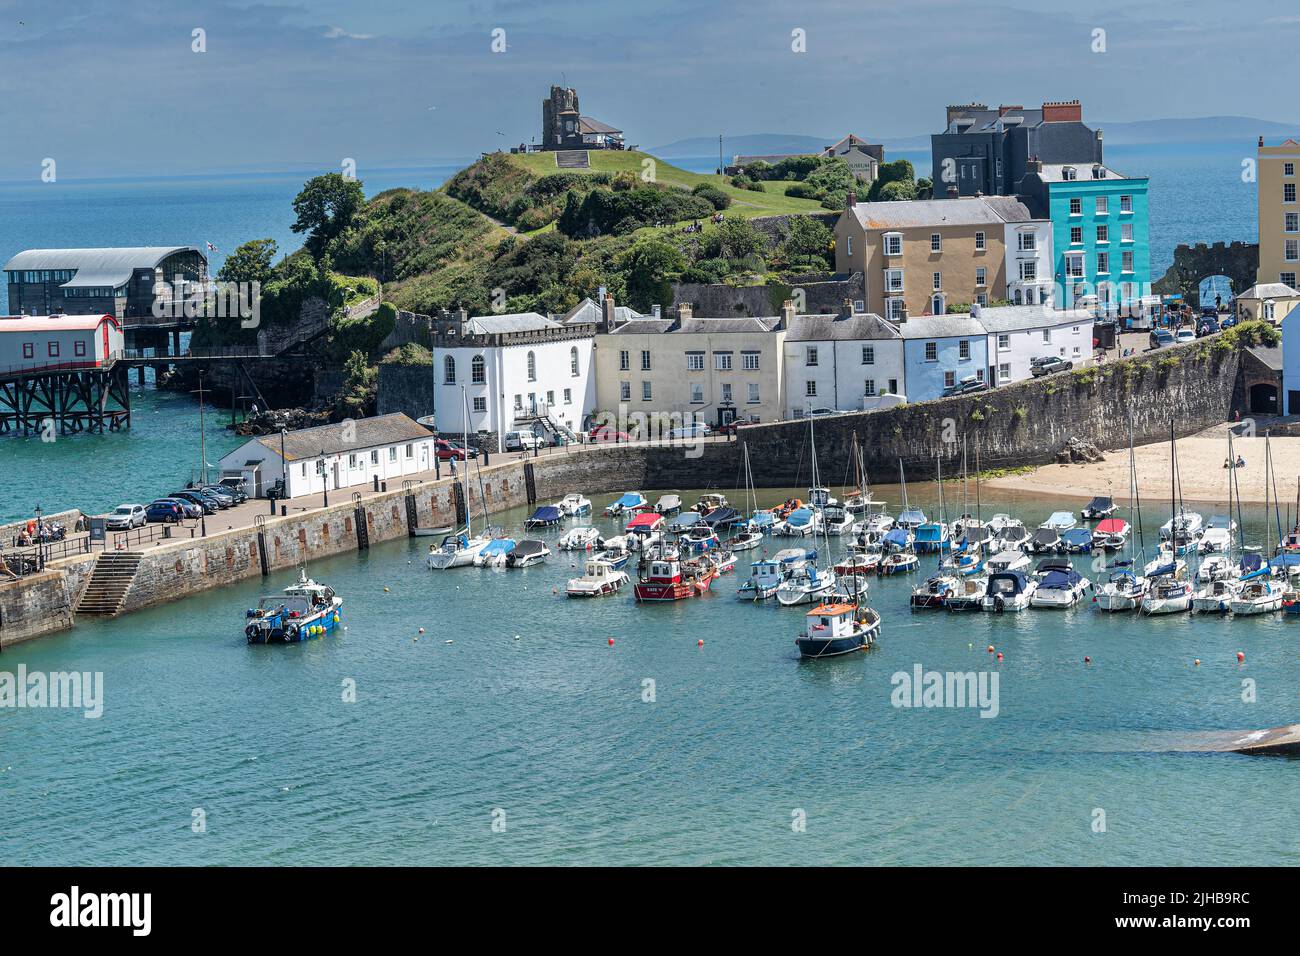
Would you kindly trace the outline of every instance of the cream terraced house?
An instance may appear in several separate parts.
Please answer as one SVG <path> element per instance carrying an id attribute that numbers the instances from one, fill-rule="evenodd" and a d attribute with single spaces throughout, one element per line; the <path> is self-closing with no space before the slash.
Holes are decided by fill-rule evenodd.
<path id="1" fill-rule="evenodd" d="M 783 418 L 783 346 L 785 335 L 781 317 L 695 318 L 689 305 L 680 305 L 676 318 L 635 317 L 621 320 L 607 296 L 604 322 L 595 339 L 596 410 L 617 415 L 622 407 L 628 414 L 667 414 L 716 426 L 732 420 L 771 421 Z"/>
<path id="2" fill-rule="evenodd" d="M 848 206 L 835 225 L 836 271 L 844 273 L 862 271 L 866 281 L 865 312 L 878 314 L 891 323 L 902 321 L 906 315 L 939 315 L 955 304 L 987 304 L 1007 297 L 1006 225 L 1012 215 L 1033 219 L 1028 209 L 1012 197 L 976 197 L 910 201 L 858 203 L 850 193 Z M 1001 200 L 997 206 L 989 198 Z"/>
<path id="3" fill-rule="evenodd" d="M 905 400 L 904 385 L 903 340 L 898 328 L 874 314 L 857 312 L 847 308 L 837 315 L 789 315 L 785 321 L 786 418 L 803 417 L 812 409 L 826 408 L 842 411 L 875 410 Z"/>
<path id="4" fill-rule="evenodd" d="M 1259 264 L 1256 277 L 1257 285 L 1280 283 L 1293 289 L 1300 288 L 1296 278 L 1300 273 L 1300 189 L 1300 143 L 1290 138 L 1275 146 L 1266 146 L 1263 137 L 1259 137 L 1257 149 L 1257 204 L 1259 247 Z"/>

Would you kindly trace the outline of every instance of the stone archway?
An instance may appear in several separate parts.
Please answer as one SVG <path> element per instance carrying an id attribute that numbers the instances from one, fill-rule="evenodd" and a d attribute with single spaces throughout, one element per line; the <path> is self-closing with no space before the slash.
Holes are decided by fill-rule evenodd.
<path id="1" fill-rule="evenodd" d="M 1191 246 L 1185 244 L 1176 246 L 1173 263 L 1162 277 L 1153 283 L 1153 292 L 1158 295 L 1182 294 L 1184 302 L 1196 308 L 1200 307 L 1200 284 L 1203 278 L 1219 275 L 1225 276 L 1230 280 L 1233 293 L 1238 294 L 1254 285 L 1259 263 L 1259 249 L 1256 243 L 1234 242 L 1230 243 L 1218 242 L 1211 245 L 1201 243 Z"/>
<path id="2" fill-rule="evenodd" d="M 1279 398 L 1279 390 L 1276 382 L 1257 382 L 1249 387 L 1248 397 L 1249 409 L 1252 414 L 1276 414 L 1280 413 Z"/>

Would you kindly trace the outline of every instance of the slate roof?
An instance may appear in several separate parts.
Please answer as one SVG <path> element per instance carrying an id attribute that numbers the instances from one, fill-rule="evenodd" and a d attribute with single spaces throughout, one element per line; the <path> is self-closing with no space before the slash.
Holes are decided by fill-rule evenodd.
<path id="1" fill-rule="evenodd" d="M 622 133 L 623 131 L 602 122 L 592 117 L 586 116 L 582 116 L 580 119 L 579 129 L 580 133 L 589 134 L 601 134 Z"/>
<path id="2" fill-rule="evenodd" d="M 1068 166 L 1073 167 L 1076 171 L 1076 182 L 1125 180 L 1131 178 L 1102 164 L 1103 175 L 1101 179 L 1094 179 L 1093 172 L 1093 163 L 1087 162 L 1077 162 L 1075 163 L 1043 164 L 1040 178 L 1047 182 L 1065 182 L 1063 170 Z"/>
<path id="3" fill-rule="evenodd" d="M 1057 310 L 1040 304 L 1014 306 L 981 307 L 976 320 L 990 333 L 1001 333 L 1031 329 L 1046 328 L 1069 324 L 1092 324 L 1095 320 L 1090 312 L 1083 310 Z"/>
<path id="4" fill-rule="evenodd" d="M 60 287 L 64 288 L 87 287 L 117 287 L 128 281 L 136 269 L 155 268 L 169 255 L 180 252 L 195 252 L 203 255 L 195 246 L 176 247 L 141 247 L 38 249 L 25 250 L 12 257 L 3 267 L 4 271 L 77 270 L 74 278 Z"/>
<path id="5" fill-rule="evenodd" d="M 866 230 L 963 225 L 998 224 L 1005 220 L 988 201 L 988 197 L 968 197 L 970 198 L 857 203 L 850 210 Z"/>
<path id="6" fill-rule="evenodd" d="M 658 319 L 650 318 L 634 319 L 611 330 L 611 334 L 654 334 L 668 332 L 675 323 L 672 319 L 662 318 Z"/>
<path id="7" fill-rule="evenodd" d="M 286 461 L 295 461 L 319 457 L 322 451 L 328 454 L 351 453 L 382 446 L 432 437 L 431 432 L 401 412 L 387 415 L 313 427 L 288 432 L 284 439 Z M 261 436 L 256 441 L 277 456 L 280 454 L 280 434 Z M 355 428 L 354 441 L 344 441 L 345 431 L 350 426 Z"/>
<path id="8" fill-rule="evenodd" d="M 1017 196 L 987 196 L 983 198 L 986 203 L 1004 222 L 1026 222 L 1034 220 L 1046 220 L 1048 216 L 1038 214 L 1033 207 L 1033 201 L 1027 197 Z"/>
<path id="9" fill-rule="evenodd" d="M 689 319 L 679 320 L 672 332 L 693 333 L 754 333 L 769 332 L 779 326 L 781 320 L 779 316 L 771 317 L 693 317 Z"/>
<path id="10" fill-rule="evenodd" d="M 565 324 L 599 323 L 603 318 L 603 311 L 600 305 L 589 297 L 585 298 L 566 313 L 559 317 L 559 321 Z M 615 306 L 615 320 L 621 322 L 646 317 L 629 306 Z"/>
<path id="11" fill-rule="evenodd" d="M 949 337 L 981 337 L 987 334 L 983 326 L 976 320 L 965 314 L 947 314 L 938 316 L 924 316 L 910 317 L 906 322 L 900 323 L 899 330 L 903 339 L 933 339 Z"/>
<path id="12" fill-rule="evenodd" d="M 797 315 L 788 326 L 786 342 L 844 340 L 897 339 L 901 337 L 898 328 L 874 313 L 855 313 L 851 315 L 831 315 L 811 314 Z"/>
<path id="13" fill-rule="evenodd" d="M 957 133 L 955 125 L 958 120 L 973 120 L 973 125 L 960 132 L 971 134 L 997 131 L 1000 119 L 1004 127 L 1015 126 L 1030 128 L 1037 127 L 1043 123 L 1043 110 L 1039 109 L 1015 109 L 1008 112 L 1006 116 L 1021 118 L 1019 123 L 1007 123 L 1005 117 L 1001 115 L 999 109 L 974 110 L 956 114 L 946 132 Z"/>
<path id="14" fill-rule="evenodd" d="M 1300 297 L 1300 292 L 1285 284 L 1280 283 L 1269 283 L 1257 284 L 1244 291 L 1237 296 L 1238 299 L 1258 299 L 1277 298 Z"/>
<path id="15" fill-rule="evenodd" d="M 1279 372 L 1283 370 L 1283 349 L 1279 346 L 1252 346 L 1246 350 L 1273 371 Z"/>
<path id="16" fill-rule="evenodd" d="M 529 313 L 476 316 L 469 319 L 465 330 L 470 334 L 497 334 L 536 331 L 561 328 L 560 323 L 534 312 Z"/>

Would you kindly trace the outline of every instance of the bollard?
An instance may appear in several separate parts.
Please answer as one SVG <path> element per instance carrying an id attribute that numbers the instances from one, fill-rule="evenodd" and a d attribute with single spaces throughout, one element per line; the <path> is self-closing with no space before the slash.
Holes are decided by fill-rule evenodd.
<path id="1" fill-rule="evenodd" d="M 373 491 L 378 492 L 379 488 L 380 480 L 378 475 L 372 476 L 373 486 L 372 484 Z"/>
<path id="2" fill-rule="evenodd" d="M 287 516 L 287 505 L 280 505 L 280 516 Z"/>
<path id="3" fill-rule="evenodd" d="M 381 490 L 386 493 L 387 491 L 387 484 L 386 480 L 381 482 Z"/>

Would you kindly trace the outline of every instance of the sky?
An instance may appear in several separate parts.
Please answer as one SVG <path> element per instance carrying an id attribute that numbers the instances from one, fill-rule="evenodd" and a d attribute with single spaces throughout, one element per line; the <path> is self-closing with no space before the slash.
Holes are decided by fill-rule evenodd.
<path id="1" fill-rule="evenodd" d="M 39 178 L 45 159 L 55 159 L 59 178 L 338 167 L 347 158 L 368 166 L 418 165 L 465 157 L 539 137 L 541 102 L 552 83 L 576 87 L 583 112 L 625 129 L 629 142 L 649 146 L 694 136 L 784 133 L 829 136 L 851 131 L 877 142 L 934 131 L 943 125 L 945 104 L 975 101 L 1033 106 L 1044 100 L 1082 99 L 1085 121 L 1224 115 L 1300 121 L 1291 84 L 1278 82 L 1300 41 L 1300 12 L 1265 0 L 1097 3 L 957 0 L 828 0 L 717 2 L 706 0 L 365 0 L 235 2 L 224 0 L 0 0 L 0 111 L 6 133 L 0 179 Z"/>

